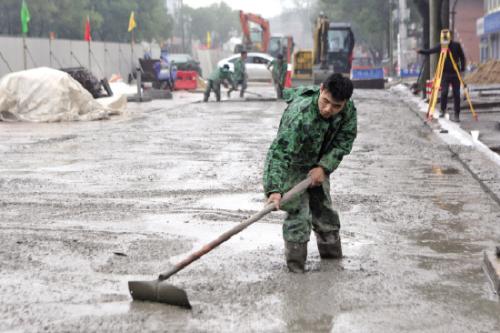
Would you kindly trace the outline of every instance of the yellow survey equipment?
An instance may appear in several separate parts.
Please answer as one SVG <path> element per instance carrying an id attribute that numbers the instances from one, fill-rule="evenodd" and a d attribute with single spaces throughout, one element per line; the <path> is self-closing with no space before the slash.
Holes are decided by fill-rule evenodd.
<path id="1" fill-rule="evenodd" d="M 464 90 L 464 93 L 468 102 L 471 112 L 475 120 L 479 120 L 472 104 L 468 90 L 461 76 L 457 65 L 449 46 L 451 39 L 451 34 L 449 30 L 445 29 L 441 31 L 441 36 L 440 40 L 441 48 L 438 63 L 435 74 L 427 113 L 427 120 L 430 121 L 432 120 L 435 107 L 437 102 L 438 94 L 440 89 L 444 67 L 446 59 L 449 56 L 452 63 L 454 69 L 459 79 L 461 86 Z"/>

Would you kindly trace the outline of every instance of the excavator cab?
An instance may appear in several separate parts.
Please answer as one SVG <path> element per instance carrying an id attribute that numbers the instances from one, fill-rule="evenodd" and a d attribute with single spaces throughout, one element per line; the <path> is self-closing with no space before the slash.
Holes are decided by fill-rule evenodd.
<path id="1" fill-rule="evenodd" d="M 343 73 L 349 73 L 351 69 L 352 63 L 354 44 L 354 36 L 349 24 L 338 24 L 330 23 L 330 27 L 328 31 L 327 42 L 328 40 L 327 57 L 327 63 L 332 66 L 334 72 Z"/>
<path id="2" fill-rule="evenodd" d="M 320 83 L 332 73 L 342 73 L 349 75 L 351 69 L 352 63 L 355 40 L 350 24 L 346 23 L 331 23 L 326 16 L 322 15 L 316 20 L 316 27 L 314 33 L 313 66 L 312 75 L 314 84 Z"/>

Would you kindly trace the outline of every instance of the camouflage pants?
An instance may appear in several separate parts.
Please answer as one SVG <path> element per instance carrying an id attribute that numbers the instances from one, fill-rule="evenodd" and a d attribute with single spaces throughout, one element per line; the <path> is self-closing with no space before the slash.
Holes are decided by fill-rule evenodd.
<path id="1" fill-rule="evenodd" d="M 216 96 L 216 101 L 219 102 L 221 98 L 220 99 L 221 83 L 218 81 L 214 81 L 209 79 L 207 83 L 206 89 L 204 93 L 204 102 L 207 102 L 210 96 L 211 91 L 215 91 L 214 92 Z"/>
<path id="2" fill-rule="evenodd" d="M 282 209 L 288 213 L 283 225 L 283 236 L 286 241 L 302 243 L 309 241 L 311 230 L 321 233 L 329 232 L 340 229 L 340 222 L 338 213 L 331 207 L 330 186 L 328 178 L 321 186 L 308 189 L 305 193 L 282 206 Z"/>

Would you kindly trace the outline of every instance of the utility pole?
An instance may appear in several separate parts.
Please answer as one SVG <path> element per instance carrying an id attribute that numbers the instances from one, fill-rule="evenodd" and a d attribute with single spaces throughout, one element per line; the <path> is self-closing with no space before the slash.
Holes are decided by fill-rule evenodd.
<path id="1" fill-rule="evenodd" d="M 455 0 L 452 7 L 451 12 L 451 30 L 453 34 L 454 37 L 455 35 L 455 22 L 456 8 L 458 1 L 459 0 Z"/>
<path id="2" fill-rule="evenodd" d="M 393 13 L 393 0 L 389 0 L 389 37 L 388 46 L 389 44 L 388 55 L 390 60 L 389 73 L 390 76 L 394 76 L 395 70 L 394 65 L 393 44 L 394 37 L 393 20 L 394 22 Z"/>
<path id="3" fill-rule="evenodd" d="M 441 0 L 429 0 L 430 31 L 429 32 L 430 47 L 434 47 L 436 45 L 440 42 L 440 10 Z M 437 65 L 437 54 L 430 55 L 430 63 L 431 77 L 434 77 L 435 72 Z"/>
<path id="4" fill-rule="evenodd" d="M 184 19 L 183 0 L 179 0 L 180 2 L 180 18 L 181 34 L 182 52 L 185 53 L 185 34 Z"/>
<path id="5" fill-rule="evenodd" d="M 449 0 L 442 0 L 441 13 L 441 29 L 449 29 L 450 25 L 450 4 Z"/>
<path id="6" fill-rule="evenodd" d="M 407 68 L 407 58 L 406 54 L 407 50 L 407 17 L 406 0 L 399 0 L 399 14 L 398 31 L 399 29 L 398 38 L 398 63 L 400 71 Z"/>

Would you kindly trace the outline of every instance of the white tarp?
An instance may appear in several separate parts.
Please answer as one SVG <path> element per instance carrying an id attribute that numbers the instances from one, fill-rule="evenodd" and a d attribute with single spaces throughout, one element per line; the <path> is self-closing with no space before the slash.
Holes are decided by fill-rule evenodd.
<path id="1" fill-rule="evenodd" d="M 104 106 L 95 100 L 92 95 L 67 73 L 46 67 L 42 67 L 34 69 L 7 74 L 0 82 L 0 120 L 7 121 L 46 122 L 75 121 L 83 121 L 105 119 L 112 114 L 116 114 L 120 111 Z"/>

